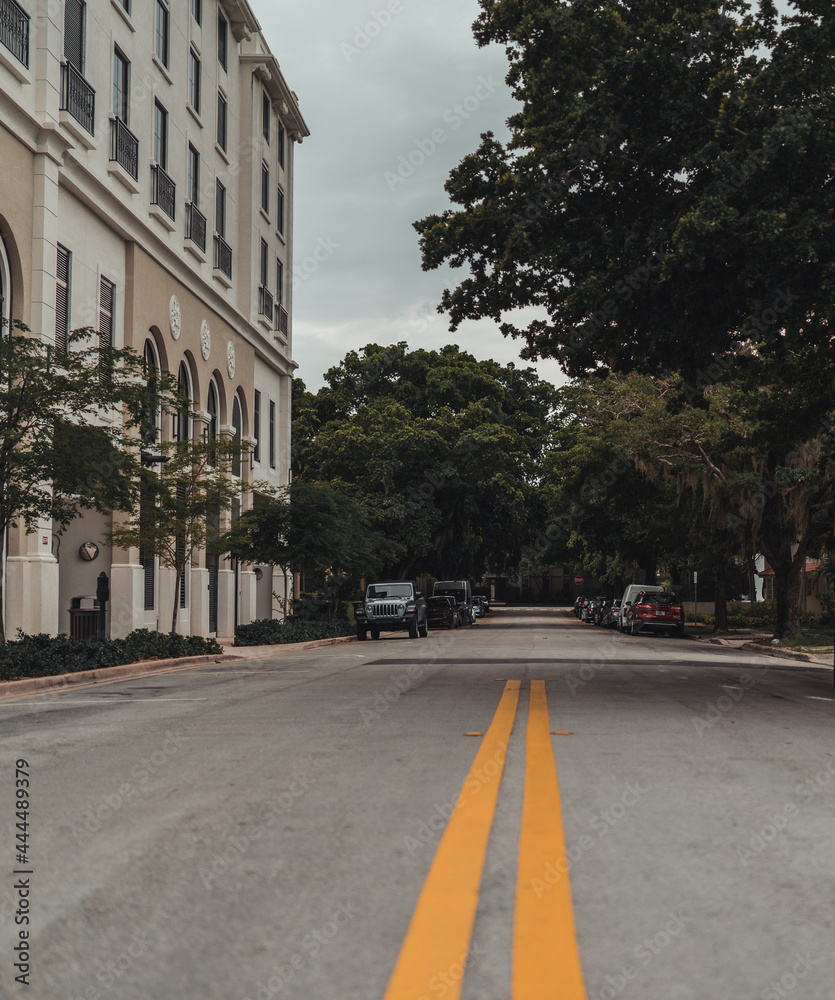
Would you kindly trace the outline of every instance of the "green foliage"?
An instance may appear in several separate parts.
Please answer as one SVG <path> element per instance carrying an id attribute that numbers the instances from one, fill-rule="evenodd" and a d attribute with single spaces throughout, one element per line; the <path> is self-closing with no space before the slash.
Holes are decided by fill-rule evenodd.
<path id="1" fill-rule="evenodd" d="M 386 347 L 371 345 L 349 355 L 326 375 L 327 386 L 314 396 L 300 387 L 294 394 L 294 481 L 327 482 L 344 494 L 363 501 L 372 526 L 392 546 L 384 571 L 399 578 L 423 571 L 438 576 L 477 576 L 488 566 L 496 570 L 517 564 L 521 548 L 541 521 L 540 481 L 542 460 L 551 446 L 556 391 L 530 370 L 479 361 L 452 344 L 437 351 L 413 350 L 404 343 Z"/>
<path id="2" fill-rule="evenodd" d="M 4 680 L 55 675 L 103 668 L 147 660 L 175 658 L 199 655 L 222 654 L 223 648 L 212 638 L 162 633 L 140 629 L 133 632 L 123 639 L 116 639 L 76 641 L 63 634 L 53 638 L 44 634 L 26 635 L 19 631 L 17 640 L 8 642 L 0 648 L 0 679 Z"/>
<path id="3" fill-rule="evenodd" d="M 341 620 L 327 621 L 292 618 L 283 623 L 270 619 L 261 619 L 236 627 L 234 646 L 250 646 L 294 643 L 353 635 L 355 630 L 351 623 Z"/>

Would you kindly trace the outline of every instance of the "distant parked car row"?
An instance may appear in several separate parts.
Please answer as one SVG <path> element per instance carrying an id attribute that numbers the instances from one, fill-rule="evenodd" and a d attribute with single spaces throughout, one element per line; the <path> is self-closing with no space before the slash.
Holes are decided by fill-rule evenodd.
<path id="1" fill-rule="evenodd" d="M 593 597 L 578 597 L 574 604 L 574 613 L 582 621 L 605 627 L 616 628 L 618 632 L 634 636 L 642 632 L 659 632 L 680 637 L 684 637 L 684 611 L 680 600 L 673 594 L 660 587 L 633 584 L 628 586 L 622 598 L 611 599 L 601 595 Z"/>
<path id="2" fill-rule="evenodd" d="M 415 581 L 386 581 L 372 584 L 367 587 L 363 600 L 354 602 L 357 639 L 363 641 L 370 637 L 378 640 L 382 632 L 407 631 L 410 638 L 426 637 L 430 628 L 452 629 L 471 624 L 490 611 L 489 600 L 482 595 L 473 595 L 468 581 L 439 581 L 435 583 L 432 597 L 425 598 Z"/>

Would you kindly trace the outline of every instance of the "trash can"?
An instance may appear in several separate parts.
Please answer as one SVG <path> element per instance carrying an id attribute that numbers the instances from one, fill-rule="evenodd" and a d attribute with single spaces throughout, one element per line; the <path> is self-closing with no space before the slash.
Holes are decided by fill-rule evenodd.
<path id="1" fill-rule="evenodd" d="M 95 596 L 82 596 L 72 598 L 69 612 L 71 623 L 70 635 L 73 640 L 84 640 L 90 638 L 96 638 L 98 634 L 100 617 L 99 604 Z"/>

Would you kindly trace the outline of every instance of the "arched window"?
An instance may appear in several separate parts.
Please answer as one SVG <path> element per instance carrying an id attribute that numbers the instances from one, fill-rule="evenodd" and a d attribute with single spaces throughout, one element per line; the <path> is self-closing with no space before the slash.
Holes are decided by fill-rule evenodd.
<path id="1" fill-rule="evenodd" d="M 178 374 L 178 393 L 189 402 L 184 402 L 181 409 L 174 416 L 174 438 L 178 441 L 188 441 L 190 434 L 190 423 L 189 414 L 192 398 L 190 374 L 186 362 L 180 362 Z"/>
<path id="2" fill-rule="evenodd" d="M 6 251 L 3 239 L 0 236 L 0 336 L 6 336 L 10 329 L 11 305 L 11 288 L 10 273 Z"/>
<path id="3" fill-rule="evenodd" d="M 242 409 L 238 395 L 236 394 L 233 401 L 232 418 L 232 423 L 234 430 L 233 440 L 236 444 L 240 444 L 243 433 L 243 428 Z M 233 463 L 232 470 L 232 474 L 240 478 L 242 474 L 242 464 L 240 456 L 236 456 Z"/>
<path id="4" fill-rule="evenodd" d="M 219 411 L 217 391 L 213 380 L 209 385 L 207 408 L 210 417 L 207 430 L 209 440 L 213 441 L 217 438 L 219 422 Z"/>
<path id="5" fill-rule="evenodd" d="M 145 374 L 148 388 L 153 397 L 142 421 L 141 434 L 143 442 L 150 444 L 154 443 L 158 440 L 160 425 L 160 412 L 158 404 L 153 401 L 159 391 L 159 377 L 160 367 L 156 347 L 153 341 L 150 337 L 145 340 L 143 354 Z"/>

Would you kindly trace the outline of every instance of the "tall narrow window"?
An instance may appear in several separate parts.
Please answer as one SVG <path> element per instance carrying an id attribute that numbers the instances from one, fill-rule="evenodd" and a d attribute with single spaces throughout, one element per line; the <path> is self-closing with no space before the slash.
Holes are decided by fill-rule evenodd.
<path id="1" fill-rule="evenodd" d="M 228 134 L 228 104 L 226 99 L 222 92 L 218 90 L 217 101 L 217 131 L 216 140 L 219 147 L 225 152 L 227 148 Z"/>
<path id="2" fill-rule="evenodd" d="M 225 237 L 226 231 L 226 189 L 220 180 L 216 180 L 216 208 L 215 212 L 216 216 L 215 222 L 217 234 L 221 237 Z"/>
<path id="3" fill-rule="evenodd" d="M 276 438 L 275 434 L 276 428 L 276 407 L 275 402 L 271 400 L 269 404 L 269 462 L 270 468 L 275 469 L 276 465 Z"/>
<path id="4" fill-rule="evenodd" d="M 268 288 L 268 269 L 269 247 L 265 240 L 261 239 L 260 248 L 260 277 L 261 285 Z"/>
<path id="5" fill-rule="evenodd" d="M 173 418 L 173 435 L 175 440 L 181 442 L 188 441 L 190 434 L 190 424 L 189 413 L 191 402 L 191 393 L 189 373 L 185 362 L 181 362 L 178 371 L 178 393 L 181 398 L 178 403 L 178 409 Z"/>
<path id="6" fill-rule="evenodd" d="M 85 0 L 65 0 L 64 17 L 64 57 L 82 76 L 84 72 L 85 54 L 86 4 Z"/>
<path id="7" fill-rule="evenodd" d="M 194 111 L 199 114 L 200 110 L 200 100 L 201 92 L 200 81 L 201 67 L 200 60 L 194 49 L 190 49 L 189 54 L 189 102 Z"/>
<path id="8" fill-rule="evenodd" d="M 140 432 L 143 443 L 149 446 L 154 446 L 158 440 L 161 410 L 155 402 L 158 398 L 159 386 L 159 367 L 154 346 L 150 339 L 146 339 L 143 353 L 144 369 L 147 387 L 151 398 L 143 414 Z"/>
<path id="9" fill-rule="evenodd" d="M 261 187 L 261 207 L 265 214 L 269 217 L 269 202 L 270 180 L 269 169 L 266 163 L 262 162 Z"/>
<path id="10" fill-rule="evenodd" d="M 275 298 L 277 304 L 281 305 L 283 301 L 284 271 L 283 264 L 280 259 L 276 259 L 276 285 Z"/>
<path id="11" fill-rule="evenodd" d="M 242 408 L 238 397 L 236 393 L 233 401 L 232 422 L 234 430 L 233 440 L 237 445 L 241 442 L 243 434 Z M 233 476 L 240 478 L 242 474 L 242 464 L 240 454 L 233 458 L 231 471 Z"/>
<path id="12" fill-rule="evenodd" d="M 107 279 L 102 276 L 100 285 L 98 343 L 100 351 L 105 351 L 113 346 L 114 335 L 115 285 Z M 101 381 L 107 381 L 111 378 L 109 360 L 100 358 L 99 367 L 99 377 Z"/>
<path id="13" fill-rule="evenodd" d="M 202 0 L 190 0 L 190 5 L 191 13 L 198 25 L 202 23 Z"/>
<path id="14" fill-rule="evenodd" d="M 58 243 L 57 248 L 55 345 L 59 351 L 66 351 L 67 347 L 69 330 L 69 305 L 71 266 L 71 255 L 69 250 Z"/>
<path id="15" fill-rule="evenodd" d="M 156 0 L 155 29 L 155 54 L 160 63 L 165 67 L 169 67 L 170 31 L 170 13 L 168 7 L 160 0 Z"/>
<path id="16" fill-rule="evenodd" d="M 270 139 L 270 128 L 271 106 L 269 97 L 266 93 L 262 93 L 262 133 L 266 141 L 269 143 Z"/>
<path id="17" fill-rule="evenodd" d="M 277 231 L 283 235 L 285 230 L 285 194 L 280 186 L 277 191 L 276 224 Z"/>
<path id="18" fill-rule="evenodd" d="M 227 68 L 228 50 L 228 23 L 219 9 L 218 14 L 218 61 L 224 72 Z"/>
<path id="19" fill-rule="evenodd" d="M 168 111 L 157 101 L 155 101 L 154 112 L 154 156 L 155 162 L 165 170 L 167 169 L 168 118 Z"/>
<path id="20" fill-rule="evenodd" d="M 209 414 L 209 420 L 206 432 L 208 442 L 212 443 L 216 441 L 219 427 L 219 412 L 217 391 L 213 382 L 210 382 L 207 400 L 207 410 Z M 215 461 L 216 455 L 213 451 L 209 458 L 209 462 L 213 465 Z"/>
<path id="21" fill-rule="evenodd" d="M 199 177 L 200 157 L 198 152 L 190 143 L 188 149 L 187 198 L 190 203 L 196 207 L 199 207 Z"/>
<path id="22" fill-rule="evenodd" d="M 117 47 L 114 51 L 114 65 L 113 112 L 116 118 L 129 125 L 129 71 L 130 63 Z"/>
<path id="23" fill-rule="evenodd" d="M 285 147 L 286 135 L 285 128 L 280 119 L 278 125 L 278 136 L 277 140 L 278 154 L 278 162 L 280 167 L 284 168 L 285 164 Z"/>
<path id="24" fill-rule="evenodd" d="M 253 434 L 255 442 L 253 453 L 253 460 L 260 463 L 261 416 L 261 392 L 255 389 L 254 394 L 253 417 Z"/>

